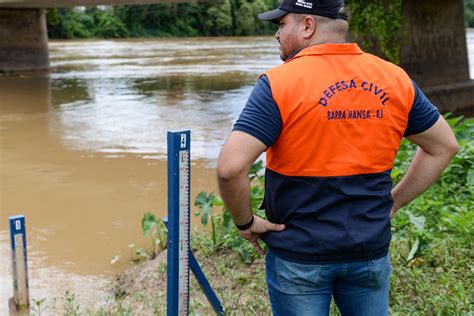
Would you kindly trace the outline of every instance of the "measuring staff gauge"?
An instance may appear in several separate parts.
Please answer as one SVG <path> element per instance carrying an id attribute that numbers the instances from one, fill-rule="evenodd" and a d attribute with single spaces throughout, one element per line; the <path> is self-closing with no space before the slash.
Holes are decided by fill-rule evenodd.
<path id="1" fill-rule="evenodd" d="M 168 315 L 188 315 L 189 311 L 189 237 L 190 191 L 190 131 L 183 131 L 181 132 L 168 132 L 168 210 L 169 214 L 168 219 L 168 278 L 167 287 Z"/>
<path id="2" fill-rule="evenodd" d="M 189 315 L 189 280 L 190 276 L 189 269 L 193 272 L 200 286 L 214 310 L 219 315 L 224 315 L 224 309 L 200 267 L 190 248 L 190 179 L 191 175 L 190 170 L 190 130 L 184 131 L 168 132 L 167 138 L 168 148 L 168 216 L 165 220 L 168 228 L 168 243 L 167 314 L 168 316 L 185 315 Z"/>

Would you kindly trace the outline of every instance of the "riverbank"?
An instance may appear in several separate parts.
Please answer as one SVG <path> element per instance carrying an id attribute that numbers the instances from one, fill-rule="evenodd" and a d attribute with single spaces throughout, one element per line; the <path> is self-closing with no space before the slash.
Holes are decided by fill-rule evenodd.
<path id="1" fill-rule="evenodd" d="M 213 289 L 221 301 L 227 313 L 236 314 L 240 313 L 266 315 L 270 314 L 269 302 L 266 293 L 266 285 L 264 281 L 264 260 L 260 256 L 250 264 L 243 263 L 239 257 L 233 250 L 218 250 L 210 255 L 206 255 L 197 249 L 194 253 Z M 113 283 L 113 289 L 116 299 L 116 306 L 122 306 L 123 310 L 131 310 L 133 315 L 164 315 L 166 311 L 166 258 L 167 254 L 165 250 L 156 259 L 145 262 L 119 273 Z M 206 315 L 213 315 L 213 310 L 199 286 L 193 274 L 190 276 L 190 306 L 191 314 Z"/>

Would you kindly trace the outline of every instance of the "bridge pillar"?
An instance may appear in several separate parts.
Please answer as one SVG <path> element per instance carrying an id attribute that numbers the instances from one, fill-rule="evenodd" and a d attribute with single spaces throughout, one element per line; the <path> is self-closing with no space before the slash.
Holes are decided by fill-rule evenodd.
<path id="1" fill-rule="evenodd" d="M 20 9 L 0 8 L 0 72 L 31 71 L 47 69 L 49 65 L 48 43 L 47 32 L 45 17 L 45 11 L 42 9 Z"/>
<path id="2" fill-rule="evenodd" d="M 458 114 L 474 115 L 474 81 L 470 80 L 468 56 L 466 38 L 466 30 L 464 22 L 464 0 L 447 1 L 443 0 L 404 0 L 403 5 L 403 13 L 409 24 L 407 42 L 402 43 L 401 56 L 401 65 L 421 87 L 434 104 L 439 107 L 441 112 L 451 112 Z"/>

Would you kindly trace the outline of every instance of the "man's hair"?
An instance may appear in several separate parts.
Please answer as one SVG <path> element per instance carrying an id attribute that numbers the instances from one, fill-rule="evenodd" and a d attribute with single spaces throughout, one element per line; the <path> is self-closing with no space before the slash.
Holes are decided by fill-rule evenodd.
<path id="1" fill-rule="evenodd" d="M 309 16 L 315 19 L 318 29 L 319 27 L 318 33 L 324 33 L 329 34 L 336 37 L 346 37 L 349 29 L 349 25 L 347 21 L 340 19 L 334 19 L 316 15 L 294 14 L 294 17 L 297 22 L 302 22 L 305 17 Z"/>

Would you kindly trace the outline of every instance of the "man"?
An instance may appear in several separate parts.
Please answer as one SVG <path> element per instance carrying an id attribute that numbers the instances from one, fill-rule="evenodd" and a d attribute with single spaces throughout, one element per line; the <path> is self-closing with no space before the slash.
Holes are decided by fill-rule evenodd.
<path id="1" fill-rule="evenodd" d="M 279 23 L 275 37 L 279 42 L 283 64 L 268 71 L 261 76 L 221 153 L 217 169 L 219 184 L 222 196 L 244 238 L 250 242 L 260 254 L 264 253 L 259 243 L 260 238 L 269 246 L 266 261 L 268 291 L 274 315 L 328 315 L 332 296 L 343 315 L 389 315 L 388 297 L 391 268 L 388 253 L 391 236 L 390 220 L 400 208 L 406 205 L 433 184 L 458 150 L 458 144 L 449 126 L 406 73 L 398 67 L 364 52 L 355 44 L 345 44 L 348 27 L 343 0 L 284 0 L 279 8 L 259 15 L 260 19 Z M 268 221 L 253 215 L 250 200 L 248 171 L 252 163 L 266 150 L 266 193 L 263 205 L 267 213 Z M 406 137 L 419 147 L 403 180 L 393 190 L 390 173 L 402 137 Z"/>

